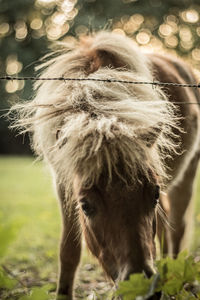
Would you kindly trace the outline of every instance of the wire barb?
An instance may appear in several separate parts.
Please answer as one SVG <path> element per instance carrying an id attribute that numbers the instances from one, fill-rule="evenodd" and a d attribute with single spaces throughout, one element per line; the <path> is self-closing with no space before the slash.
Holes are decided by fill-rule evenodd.
<path id="1" fill-rule="evenodd" d="M 141 81 L 133 81 L 113 79 L 108 79 L 88 78 L 78 78 L 58 77 L 21 77 L 5 76 L 1 76 L 0 79 L 1 81 L 6 80 L 11 80 L 11 81 L 15 80 L 20 81 L 20 80 L 29 81 L 54 81 L 58 80 L 59 81 L 93 81 L 102 82 L 115 83 L 119 83 L 143 85 L 152 85 L 152 87 L 159 86 L 166 86 L 183 87 L 196 88 L 200 88 L 200 83 L 196 84 L 187 84 L 168 82 L 163 82 L 155 81 L 151 82 Z"/>

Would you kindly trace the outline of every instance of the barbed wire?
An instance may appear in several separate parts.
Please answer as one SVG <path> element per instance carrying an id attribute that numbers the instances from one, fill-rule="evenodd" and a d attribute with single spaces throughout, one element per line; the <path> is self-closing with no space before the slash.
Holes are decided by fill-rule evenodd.
<path id="1" fill-rule="evenodd" d="M 5 76 L 1 76 L 0 78 L 1 82 L 3 80 L 8 80 L 13 81 L 15 80 L 20 81 L 24 80 L 25 81 L 95 81 L 99 82 L 118 83 L 132 84 L 139 85 L 143 85 L 162 86 L 168 86 L 181 87 L 200 88 L 200 83 L 194 84 L 186 84 L 170 82 L 163 82 L 155 81 L 151 82 L 145 81 L 134 81 L 113 79 L 109 79 L 89 78 L 79 78 L 59 77 L 33 77 L 35 76 L 27 77 L 21 77 Z"/>
<path id="2" fill-rule="evenodd" d="M 193 88 L 200 88 L 200 83 L 194 84 L 190 84 L 186 83 L 184 84 L 180 83 L 168 82 L 164 82 L 154 81 L 150 82 L 146 81 L 138 81 L 120 80 L 112 78 L 111 79 L 87 78 L 80 78 L 60 77 L 36 77 L 32 76 L 28 77 L 28 76 L 23 77 L 5 76 L 0 76 L 0 81 L 5 81 L 3 80 L 12 81 L 18 80 L 16 81 L 65 81 L 94 81 L 98 82 L 117 83 L 133 84 L 138 85 L 152 85 L 152 87 L 160 86 L 164 86 L 169 87 L 169 86 L 186 88 L 186 87 Z M 185 105 L 195 104 L 200 105 L 200 103 L 196 102 L 187 102 L 171 101 L 171 103 L 176 104 L 187 104 Z"/>

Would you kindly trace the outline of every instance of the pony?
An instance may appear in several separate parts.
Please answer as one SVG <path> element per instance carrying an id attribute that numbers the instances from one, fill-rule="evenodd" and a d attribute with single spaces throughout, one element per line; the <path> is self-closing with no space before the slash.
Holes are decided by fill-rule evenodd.
<path id="1" fill-rule="evenodd" d="M 11 110 L 17 112 L 14 126 L 19 128 L 21 132 L 29 132 L 31 137 L 31 145 L 36 154 L 44 160 L 50 168 L 61 207 L 63 227 L 60 249 L 60 267 L 57 294 L 65 299 L 72 300 L 75 273 L 80 260 L 81 246 L 81 237 L 84 236 L 87 246 L 103 267 L 108 278 L 117 283 L 128 278 L 131 273 L 144 272 L 148 278 L 155 273 L 154 260 L 156 255 L 155 238 L 156 232 L 162 244 L 164 253 L 176 256 L 184 244 L 185 237 L 192 221 L 192 197 L 193 185 L 199 160 L 200 124 L 199 112 L 200 96 L 198 89 L 173 86 L 156 87 L 146 84 L 134 84 L 130 82 L 152 82 L 156 81 L 164 82 L 197 84 L 192 70 L 185 62 L 167 55 L 142 53 L 130 38 L 110 32 L 102 31 L 97 33 L 62 43 L 62 49 L 50 56 L 46 57 L 39 67 L 41 77 L 66 77 L 72 80 L 43 80 L 35 82 L 35 96 L 32 101 L 14 106 Z M 165 226 L 168 221 L 172 226 Z"/>

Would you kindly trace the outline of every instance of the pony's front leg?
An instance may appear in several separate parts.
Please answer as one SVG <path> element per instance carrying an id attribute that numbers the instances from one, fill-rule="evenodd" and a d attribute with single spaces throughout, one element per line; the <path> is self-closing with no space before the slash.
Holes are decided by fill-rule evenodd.
<path id="1" fill-rule="evenodd" d="M 167 194 L 163 193 L 160 196 L 160 207 L 158 211 L 157 218 L 157 234 L 160 244 L 160 253 L 161 257 L 164 256 L 168 255 L 170 251 L 170 229 L 168 225 L 167 221 L 169 217 L 169 211 L 170 209 L 169 204 L 169 200 Z M 159 211 L 160 209 L 160 213 Z"/>
<path id="2" fill-rule="evenodd" d="M 57 292 L 57 300 L 73 300 L 73 284 L 76 270 L 80 260 L 81 248 L 81 238 L 80 231 L 75 212 L 75 203 L 69 199 L 70 203 L 69 204 L 69 210 L 65 209 L 63 193 L 61 193 L 61 189 L 58 194 L 61 201 L 62 214 L 63 218 L 63 229 L 60 247 L 60 269 L 58 285 Z"/>

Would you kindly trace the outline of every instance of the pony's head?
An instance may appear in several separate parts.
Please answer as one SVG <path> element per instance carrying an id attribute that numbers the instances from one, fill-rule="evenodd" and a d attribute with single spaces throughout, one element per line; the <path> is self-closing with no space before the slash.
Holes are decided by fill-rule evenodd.
<path id="1" fill-rule="evenodd" d="M 155 271 L 153 263 L 156 253 L 154 240 L 156 231 L 156 213 L 159 197 L 159 186 L 156 177 L 151 174 L 152 178 L 151 182 L 142 173 L 140 177 L 140 182 L 135 181 L 135 183 L 128 186 L 117 175 L 113 176 L 112 180 L 108 186 L 103 173 L 98 182 L 89 188 L 82 187 L 78 174 L 74 181 L 74 192 L 78 205 L 77 209 L 79 213 L 81 225 L 88 247 L 100 262 L 109 277 L 116 282 L 127 279 L 131 273 L 135 273 L 144 272 L 149 278 Z"/>
<path id="2" fill-rule="evenodd" d="M 155 245 L 154 241 L 156 230 L 156 214 L 159 204 L 159 193 L 161 182 L 155 168 L 154 163 L 158 164 L 158 159 L 152 148 L 154 147 L 159 134 L 158 129 L 148 133 L 148 139 L 144 140 L 145 136 L 138 130 L 137 136 L 133 132 L 131 136 L 131 128 L 124 128 L 126 124 L 120 125 L 120 121 L 99 118 L 101 119 L 90 120 L 91 123 L 95 123 L 94 128 L 87 137 L 82 138 L 78 147 L 83 156 L 77 164 L 78 167 L 74 174 L 72 181 L 74 198 L 77 204 L 77 209 L 81 225 L 81 229 L 84 235 L 88 246 L 91 251 L 98 259 L 109 277 L 116 281 L 127 279 L 129 274 L 144 271 L 147 276 L 151 276 L 155 271 L 153 265 L 153 261 L 155 257 Z M 87 128 L 87 123 L 80 132 Z M 67 142 L 70 143 L 70 136 Z M 101 134 L 97 131 L 101 129 Z M 71 153 L 75 153 L 74 149 Z"/>
<path id="3" fill-rule="evenodd" d="M 115 280 L 121 280 L 127 278 L 131 273 L 144 271 L 149 276 L 154 272 L 153 261 L 155 254 L 156 213 L 159 197 L 159 189 L 164 183 L 167 178 L 164 162 L 176 148 L 173 141 L 173 128 L 177 128 L 174 118 L 173 107 L 168 101 L 166 96 L 160 88 L 153 89 L 150 85 L 137 85 L 120 82 L 107 82 L 98 80 L 113 79 L 132 81 L 153 81 L 152 72 L 146 57 L 139 52 L 128 38 L 109 33 L 102 32 L 93 37 L 86 38 L 68 47 L 69 51 L 43 64 L 45 71 L 41 74 L 46 77 L 57 77 L 61 76 L 94 79 L 99 81 L 46 81 L 36 85 L 37 93 L 35 98 L 32 102 L 21 106 L 21 118 L 17 125 L 33 132 L 33 149 L 45 158 L 51 166 L 59 183 L 66 187 L 66 195 L 71 195 L 68 200 L 68 206 L 72 200 L 76 202 L 82 232 L 91 251 L 100 261 L 108 276 Z"/>

